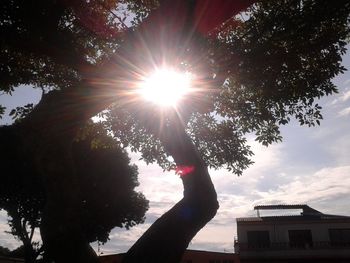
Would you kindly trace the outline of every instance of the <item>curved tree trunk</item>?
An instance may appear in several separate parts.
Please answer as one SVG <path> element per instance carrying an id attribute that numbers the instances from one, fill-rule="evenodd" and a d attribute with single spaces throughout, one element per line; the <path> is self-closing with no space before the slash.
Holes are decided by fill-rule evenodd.
<path id="1" fill-rule="evenodd" d="M 156 221 L 152 225 L 132 247 L 127 253 L 123 260 L 123 263 L 141 262 L 149 262 L 155 263 L 160 262 L 175 263 L 180 261 L 182 256 L 190 242 L 200 229 L 204 227 L 215 215 L 219 206 L 217 200 L 217 195 L 209 175 L 207 167 L 199 155 L 195 147 L 186 133 L 179 128 L 175 129 L 162 139 L 167 151 L 172 155 L 177 165 L 184 187 L 183 198 L 171 209 L 163 215 Z"/>

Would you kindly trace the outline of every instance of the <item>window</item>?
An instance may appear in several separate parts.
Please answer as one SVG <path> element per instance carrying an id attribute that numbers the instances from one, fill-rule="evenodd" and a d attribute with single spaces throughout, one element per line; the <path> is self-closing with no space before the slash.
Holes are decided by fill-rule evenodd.
<path id="1" fill-rule="evenodd" d="M 313 246 L 311 230 L 290 230 L 288 231 L 289 235 L 289 243 L 290 247 L 295 248 L 309 248 Z"/>
<path id="2" fill-rule="evenodd" d="M 350 229 L 329 229 L 329 233 L 330 241 L 332 246 L 350 246 Z"/>
<path id="3" fill-rule="evenodd" d="M 248 248 L 266 248 L 270 247 L 270 241 L 269 232 L 267 231 L 249 231 L 247 232 L 248 242 Z"/>

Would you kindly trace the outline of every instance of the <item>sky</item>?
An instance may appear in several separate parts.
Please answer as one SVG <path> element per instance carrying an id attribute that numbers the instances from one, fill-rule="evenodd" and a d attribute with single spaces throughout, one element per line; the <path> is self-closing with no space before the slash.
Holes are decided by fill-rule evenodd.
<path id="1" fill-rule="evenodd" d="M 218 193 L 220 207 L 215 218 L 202 229 L 191 242 L 189 248 L 195 249 L 224 252 L 233 252 L 234 239 L 236 235 L 236 217 L 255 216 L 254 206 L 260 204 L 306 204 L 322 212 L 330 214 L 350 215 L 350 71 L 332 80 L 338 86 L 339 94 L 324 98 L 318 102 L 323 108 L 324 119 L 318 127 L 308 128 L 293 122 L 281 128 L 283 142 L 265 147 L 255 142 L 253 137 L 247 138 L 255 154 L 253 158 L 254 163 L 240 178 L 225 170 L 210 171 L 212 179 Z M 181 199 L 182 195 L 182 184 L 180 178 L 172 172 L 164 172 L 156 165 L 147 165 L 139 159 L 139 154 L 131 153 L 131 159 L 139 166 L 139 179 L 140 185 L 137 190 L 143 192 L 150 201 L 150 208 L 147 213 L 145 223 L 134 227 L 130 230 L 120 229 L 115 229 L 111 232 L 110 241 L 100 247 L 100 253 L 109 254 L 124 252 L 131 246 L 154 221 Z M 13 107 L 40 100 L 41 93 L 28 87 L 20 87 L 12 96 L 0 95 L 0 105 L 8 106 L 8 111 Z M 20 244 L 10 235 L 5 233 L 8 229 L 6 212 L 0 211 L 0 245 L 13 249 Z M 343 65 L 350 70 L 350 55 L 345 55 Z M 10 119 L 5 117 L 0 124 L 10 124 Z"/>

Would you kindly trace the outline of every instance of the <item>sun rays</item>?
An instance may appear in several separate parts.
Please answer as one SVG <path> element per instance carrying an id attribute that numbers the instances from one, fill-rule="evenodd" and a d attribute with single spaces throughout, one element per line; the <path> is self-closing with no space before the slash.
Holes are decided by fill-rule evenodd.
<path id="1" fill-rule="evenodd" d="M 160 106 L 165 107 L 175 107 L 177 103 L 180 99 L 191 91 L 191 85 L 192 75 L 187 72 L 181 72 L 165 68 L 157 69 L 154 73 L 147 77 L 140 83 L 138 92 L 147 100 L 152 102 Z"/>

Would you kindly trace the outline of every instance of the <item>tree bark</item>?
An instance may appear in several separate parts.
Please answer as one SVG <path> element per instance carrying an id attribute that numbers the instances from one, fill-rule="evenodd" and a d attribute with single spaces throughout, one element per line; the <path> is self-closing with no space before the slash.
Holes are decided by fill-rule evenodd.
<path id="1" fill-rule="evenodd" d="M 83 98 L 82 95 L 78 96 L 80 91 L 78 87 L 75 91 L 56 91 L 44 96 L 31 114 L 17 126 L 17 131 L 20 135 L 24 151 L 31 156 L 32 160 L 35 164 L 35 168 L 41 178 L 42 178 L 46 196 L 46 204 L 42 216 L 41 226 L 40 230 L 45 249 L 45 261 L 53 260 L 56 262 L 98 262 L 96 254 L 90 246 L 81 226 L 81 215 L 80 210 L 82 206 L 82 201 L 80 197 L 80 191 L 75 171 L 74 163 L 71 153 L 71 145 L 78 129 L 90 116 L 88 110 L 84 110 L 84 106 L 89 106 L 85 99 L 83 103 L 78 101 Z"/>
<path id="2" fill-rule="evenodd" d="M 158 219 L 152 225 L 134 245 L 132 246 L 123 259 L 123 263 L 144 262 L 155 263 L 159 262 L 175 263 L 179 262 L 189 243 L 193 238 L 215 215 L 219 206 L 216 193 L 209 174 L 208 169 L 188 135 L 186 134 L 182 125 L 179 123 L 165 130 L 161 134 L 157 134 L 162 141 L 166 149 L 173 157 L 177 165 L 184 187 L 183 198 L 172 208 Z"/>

